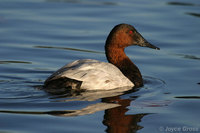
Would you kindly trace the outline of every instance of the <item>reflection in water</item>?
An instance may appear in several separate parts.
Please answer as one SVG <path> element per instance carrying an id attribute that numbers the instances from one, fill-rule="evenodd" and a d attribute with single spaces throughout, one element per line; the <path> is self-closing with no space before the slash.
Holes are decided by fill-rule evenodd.
<path id="1" fill-rule="evenodd" d="M 122 95 L 127 91 L 128 94 L 129 89 L 132 93 L 132 87 L 121 87 L 123 88 L 119 88 L 111 90 L 106 90 L 108 91 L 103 90 L 99 91 L 101 90 L 95 91 L 85 91 L 84 93 L 84 91 L 80 93 L 72 92 L 62 95 L 52 95 L 54 96 L 50 98 L 52 99 L 55 99 L 54 103 L 55 102 L 61 102 L 78 101 L 94 101 L 102 98 L 111 97 L 115 96 Z M 62 98 L 64 97 L 68 97 L 68 99 L 62 100 L 58 100 L 58 98 Z"/>
<path id="2" fill-rule="evenodd" d="M 113 103 L 114 102 L 120 104 L 121 106 L 109 109 L 108 108 L 105 112 L 103 123 L 103 124 L 107 126 L 107 133 L 133 133 L 137 131 L 138 130 L 142 129 L 143 127 L 138 124 L 145 115 L 148 115 L 146 114 L 126 115 L 126 113 L 128 110 L 128 108 L 126 107 L 130 106 L 131 99 L 119 99 L 121 98 L 118 96 L 107 98 L 106 98 L 102 99 L 102 102 L 106 102 L 111 103 L 109 102 Z"/>
<path id="3" fill-rule="evenodd" d="M 131 99 L 120 99 L 120 96 L 112 96 L 114 97 L 104 98 L 102 99 L 102 103 L 99 103 L 93 104 L 79 110 L 73 110 L 53 111 L 39 112 L 35 111 L 16 111 L 4 110 L 0 110 L 0 113 L 5 113 L 20 114 L 43 115 L 47 115 L 45 114 L 56 116 L 68 117 L 75 116 L 85 115 L 95 113 L 95 112 L 105 110 L 104 119 L 102 123 L 107 126 L 107 133 L 132 133 L 143 128 L 143 127 L 138 124 L 145 115 L 149 115 L 148 114 L 144 114 L 130 115 L 126 115 L 126 113 L 128 110 L 128 108 L 126 107 L 130 106 Z"/>
<path id="4" fill-rule="evenodd" d="M 115 104 L 109 103 L 111 104 L 105 103 L 95 103 L 97 104 L 93 104 L 79 110 L 65 110 L 49 111 L 44 111 L 46 112 L 38 111 L 18 111 L 4 110 L 0 110 L 0 113 L 6 113 L 17 114 L 21 114 L 38 115 L 47 115 L 45 114 L 56 116 L 61 116 L 65 117 L 78 116 L 90 114 L 92 114 L 96 112 L 112 108 L 120 106 L 121 105 Z"/>
<path id="5" fill-rule="evenodd" d="M 67 117 L 78 116 L 83 115 L 92 114 L 99 111 L 104 111 L 105 109 L 104 120 L 101 122 L 108 127 L 107 128 L 106 132 L 109 133 L 130 133 L 135 132 L 138 130 L 142 129 L 143 127 L 138 124 L 145 115 L 149 115 L 143 113 L 134 115 L 128 114 L 130 115 L 126 115 L 126 112 L 130 109 L 126 108 L 131 105 L 130 104 L 133 99 L 121 99 L 120 96 L 125 93 L 129 93 L 129 92 L 125 92 L 123 93 L 118 91 L 114 93 L 114 90 L 109 93 L 104 91 L 104 95 L 102 95 L 103 90 L 101 93 L 93 92 L 93 97 L 91 93 L 87 94 L 84 94 L 82 97 L 84 98 L 76 97 L 80 100 L 93 100 L 97 98 L 93 98 L 94 96 L 100 98 L 100 94 L 102 98 L 103 97 L 101 102 L 99 103 L 91 104 L 86 107 L 83 108 L 78 110 L 60 110 L 54 111 L 56 110 L 48 111 L 20 111 L 4 110 L 0 110 L 0 113 L 22 114 L 25 115 L 49 115 Z M 91 99 L 87 99 L 83 97 L 91 97 Z M 138 90 L 134 90 L 130 93 L 134 93 L 132 92 Z M 56 102 L 62 102 L 60 101 L 53 101 Z M 61 101 L 63 102 L 67 102 L 67 100 L 65 101 Z M 57 96 L 57 100 L 59 99 Z M 72 99 L 70 100 L 74 100 L 76 99 Z"/>

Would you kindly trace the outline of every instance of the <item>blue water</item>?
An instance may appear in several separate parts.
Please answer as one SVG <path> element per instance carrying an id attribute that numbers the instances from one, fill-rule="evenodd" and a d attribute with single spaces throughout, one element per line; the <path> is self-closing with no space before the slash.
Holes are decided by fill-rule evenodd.
<path id="1" fill-rule="evenodd" d="M 200 132 L 200 122 L 199 118 L 200 106 L 200 29 L 200 1 L 192 0 L 175 0 L 177 1 L 167 0 L 163 1 L 151 0 L 146 1 L 126 0 L 122 1 L 118 0 L 48 0 L 1 0 L 0 3 L 0 133 L 15 133 L 42 133 L 46 132 L 51 133 L 59 132 L 76 133 L 123 133 L 138 132 L 143 133 L 182 132 Z M 126 53 L 139 68 L 143 76 L 145 84 L 144 86 L 135 90 L 126 92 L 86 92 L 80 95 L 51 95 L 42 90 L 41 86 L 46 78 L 59 68 L 73 60 L 88 58 L 96 59 L 107 62 L 104 52 L 104 45 L 107 35 L 114 26 L 120 23 L 127 23 L 133 25 L 147 40 L 162 50 L 156 50 L 134 46 L 126 48 Z"/>

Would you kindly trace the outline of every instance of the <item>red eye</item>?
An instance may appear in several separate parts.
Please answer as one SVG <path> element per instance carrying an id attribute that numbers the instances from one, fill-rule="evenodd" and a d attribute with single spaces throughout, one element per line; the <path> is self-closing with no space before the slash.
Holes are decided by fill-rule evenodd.
<path id="1" fill-rule="evenodd" d="M 131 30 L 130 29 L 129 34 L 133 34 L 133 31 Z"/>

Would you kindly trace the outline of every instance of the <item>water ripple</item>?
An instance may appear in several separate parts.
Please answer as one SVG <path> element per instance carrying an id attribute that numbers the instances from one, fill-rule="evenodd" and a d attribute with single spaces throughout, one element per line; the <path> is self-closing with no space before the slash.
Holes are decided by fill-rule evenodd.
<path id="1" fill-rule="evenodd" d="M 9 60 L 5 61 L 0 61 L 0 64 L 11 64 L 15 63 L 26 64 L 32 64 L 32 62 L 24 61 L 10 61 L 12 60 L 8 61 Z"/>
<path id="2" fill-rule="evenodd" d="M 200 99 L 200 96 L 177 96 L 174 98 L 183 99 Z"/>
<path id="3" fill-rule="evenodd" d="M 118 4 L 116 2 L 112 2 L 104 1 L 106 2 L 99 1 L 95 1 L 83 0 L 85 1 L 79 0 L 46 0 L 46 2 L 58 2 L 69 3 L 73 3 L 77 4 L 78 2 L 78 4 L 93 5 L 113 5 L 111 6 L 116 5 Z"/>
<path id="4" fill-rule="evenodd" d="M 79 49 L 73 48 L 63 47 L 49 46 L 34 46 L 35 48 L 39 48 L 52 49 L 59 49 L 64 50 L 77 51 L 82 52 L 93 53 L 97 53 L 104 54 L 104 52 L 97 51 L 93 50 L 89 50 Z"/>
<path id="5" fill-rule="evenodd" d="M 200 6 L 199 4 L 190 3 L 182 2 L 169 2 L 166 4 L 171 5 L 185 6 Z"/>
<path id="6" fill-rule="evenodd" d="M 196 17 L 200 17 L 200 13 L 195 13 L 190 12 L 186 13 L 186 14 Z"/>

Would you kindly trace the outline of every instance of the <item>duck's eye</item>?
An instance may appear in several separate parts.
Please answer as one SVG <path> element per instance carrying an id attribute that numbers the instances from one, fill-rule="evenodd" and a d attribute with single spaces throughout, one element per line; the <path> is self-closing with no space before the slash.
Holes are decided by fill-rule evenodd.
<path id="1" fill-rule="evenodd" d="M 131 30 L 130 29 L 129 34 L 133 34 L 133 31 Z"/>

